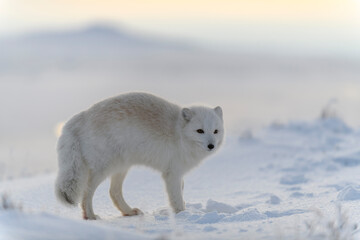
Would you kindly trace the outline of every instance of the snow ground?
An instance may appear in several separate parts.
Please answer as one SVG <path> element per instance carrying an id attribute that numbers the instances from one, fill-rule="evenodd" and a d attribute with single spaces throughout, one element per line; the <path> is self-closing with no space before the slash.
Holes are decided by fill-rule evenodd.
<path id="1" fill-rule="evenodd" d="M 53 193 L 54 173 L 18 179 L 0 181 L 0 193 L 7 193 L 15 204 L 23 206 L 21 211 L 10 210 L 6 211 L 0 209 L 0 240 L 19 239 L 353 239 L 360 238 L 355 226 L 360 220 L 360 131 L 352 129 L 339 119 L 333 118 L 316 120 L 312 122 L 293 122 L 286 124 L 274 124 L 256 133 L 246 132 L 240 137 L 229 136 L 221 151 L 185 177 L 185 189 L 184 196 L 187 203 L 187 210 L 174 216 L 169 211 L 163 184 L 159 174 L 146 168 L 134 168 L 126 179 L 124 189 L 125 198 L 130 205 L 144 210 L 145 216 L 122 217 L 112 204 L 108 194 L 109 182 L 105 182 L 98 188 L 94 198 L 94 210 L 102 219 L 95 221 L 82 221 L 80 208 L 68 208 L 57 202 Z"/>

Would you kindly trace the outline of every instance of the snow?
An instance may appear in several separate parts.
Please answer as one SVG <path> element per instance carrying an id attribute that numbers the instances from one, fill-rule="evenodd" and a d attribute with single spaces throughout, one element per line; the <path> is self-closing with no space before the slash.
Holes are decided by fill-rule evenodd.
<path id="1" fill-rule="evenodd" d="M 275 195 L 273 195 L 269 197 L 271 198 L 265 203 L 274 204 L 275 205 L 280 204 L 281 200 L 280 198 Z"/>
<path id="2" fill-rule="evenodd" d="M 215 201 L 211 199 L 210 198 L 207 202 L 206 211 L 210 212 L 215 211 L 222 213 L 234 213 L 238 211 L 238 209 L 230 205 L 223 203 Z"/>
<path id="3" fill-rule="evenodd" d="M 29 177 L 3 180 L 0 184 L 0 193 L 6 193 L 13 204 L 7 198 L 7 207 L 0 208 L 0 240 L 17 239 L 329 239 L 329 236 L 341 236 L 345 239 L 360 238 L 355 226 L 360 219 L 360 131 L 349 127 L 340 118 L 328 118 L 306 122 L 296 121 L 285 124 L 273 124 L 256 132 L 249 130 L 239 136 L 228 135 L 223 149 L 185 177 L 184 197 L 186 202 L 186 210 L 174 215 L 169 209 L 162 179 L 157 172 L 141 167 L 132 169 L 124 184 L 125 199 L 131 206 L 140 208 L 144 212 L 144 216 L 123 217 L 113 205 L 108 194 L 109 180 L 100 185 L 94 196 L 94 211 L 102 219 L 94 221 L 81 220 L 81 212 L 79 208 L 69 208 L 58 203 L 53 192 L 55 173 L 50 173 Z"/>
<path id="4" fill-rule="evenodd" d="M 308 181 L 304 176 L 303 174 L 299 175 L 287 175 L 281 178 L 280 180 L 280 184 L 288 185 L 292 185 L 306 183 Z"/>
<path id="5" fill-rule="evenodd" d="M 339 199 L 337 200 L 343 201 L 360 200 L 360 187 L 358 186 L 353 186 L 349 185 L 351 186 L 347 186 L 340 191 L 337 197 Z"/>
<path id="6" fill-rule="evenodd" d="M 83 221 L 67 219 L 44 213 L 26 214 L 14 210 L 3 212 L 0 216 L 1 227 L 0 239 L 3 240 L 29 239 L 38 240 L 57 239 L 61 240 L 66 239 L 115 239 L 126 239 L 130 240 L 141 239 L 150 239 L 150 238 L 140 234 L 135 234 L 103 226 L 99 226 L 94 223 L 87 223 Z"/>

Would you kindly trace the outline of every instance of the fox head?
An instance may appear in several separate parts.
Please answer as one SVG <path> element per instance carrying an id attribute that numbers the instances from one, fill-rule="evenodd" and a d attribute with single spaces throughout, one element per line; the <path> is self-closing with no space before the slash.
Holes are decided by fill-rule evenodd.
<path id="1" fill-rule="evenodd" d="M 184 121 L 183 130 L 183 134 L 184 138 L 196 147 L 205 152 L 205 154 L 213 152 L 219 148 L 223 140 L 224 135 L 223 118 L 222 110 L 219 106 L 215 108 L 202 107 L 182 108 L 182 117 Z"/>

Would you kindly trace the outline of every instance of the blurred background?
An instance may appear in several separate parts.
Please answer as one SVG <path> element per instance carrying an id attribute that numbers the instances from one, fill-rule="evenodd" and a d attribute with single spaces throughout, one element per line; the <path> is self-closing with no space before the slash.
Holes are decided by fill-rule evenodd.
<path id="1" fill-rule="evenodd" d="M 319 117 L 323 108 L 330 105 L 336 105 L 336 111 L 349 125 L 356 128 L 360 123 L 360 0 L 151 0 L 51 0 L 0 0 L 0 178 L 11 178 L 56 170 L 56 142 L 64 122 L 72 116 L 104 98 L 130 91 L 143 91 L 153 93 L 181 105 L 197 103 L 223 107 L 228 135 L 238 135 L 245 131 L 258 129 L 274 122 L 281 123 L 296 120 L 312 120 Z"/>

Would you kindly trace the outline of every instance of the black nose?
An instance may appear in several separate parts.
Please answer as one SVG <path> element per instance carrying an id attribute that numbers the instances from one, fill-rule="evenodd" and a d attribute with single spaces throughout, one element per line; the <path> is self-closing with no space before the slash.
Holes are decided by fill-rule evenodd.
<path id="1" fill-rule="evenodd" d="M 211 151 L 214 147 L 214 145 L 213 144 L 209 144 L 208 147 Z"/>

